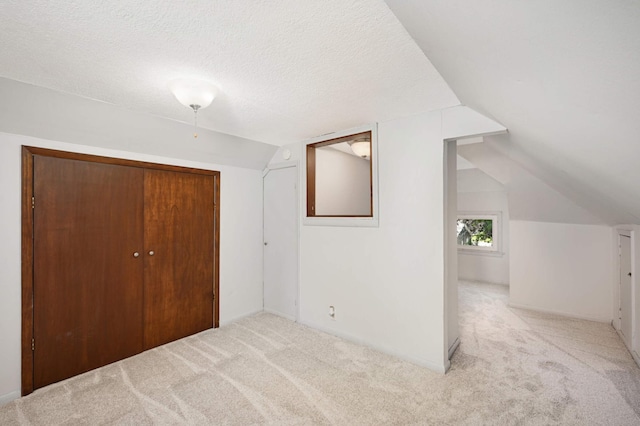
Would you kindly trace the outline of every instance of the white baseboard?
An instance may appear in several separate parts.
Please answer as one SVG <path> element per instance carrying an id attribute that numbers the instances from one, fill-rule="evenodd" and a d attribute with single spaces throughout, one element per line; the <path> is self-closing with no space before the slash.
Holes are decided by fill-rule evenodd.
<path id="1" fill-rule="evenodd" d="M 640 356 L 637 352 L 632 350 L 633 351 L 630 351 L 632 356 L 639 368 L 640 368 Z"/>
<path id="2" fill-rule="evenodd" d="M 550 314 L 557 315 L 569 318 L 585 320 L 596 322 L 605 323 L 609 324 L 612 320 L 609 318 L 598 318 L 560 311 L 542 308 L 532 306 L 524 304 L 514 303 L 510 301 L 508 304 L 509 307 L 528 310 L 538 312 Z"/>
<path id="3" fill-rule="evenodd" d="M 243 314 L 233 317 L 229 319 L 220 320 L 220 326 L 225 326 L 230 324 L 241 319 L 252 316 L 258 313 L 263 312 L 263 309 L 259 309 L 254 311 Z"/>
<path id="4" fill-rule="evenodd" d="M 634 360 L 638 365 L 640 368 L 640 358 L 639 358 L 637 353 L 629 346 L 625 340 L 621 330 L 617 328 L 614 327 L 615 330 L 620 338 L 620 339 L 631 355 Z"/>
<path id="5" fill-rule="evenodd" d="M 372 348 L 381 352 L 409 362 L 416 365 L 427 368 L 435 372 L 443 374 L 449 369 L 450 364 L 447 359 L 444 364 L 441 365 L 427 360 L 419 359 L 399 353 L 395 351 L 367 342 L 360 338 L 338 331 L 329 329 L 317 324 L 306 321 L 300 320 L 299 323 L 306 326 L 343 339 Z"/>
<path id="6" fill-rule="evenodd" d="M 448 351 L 448 359 L 450 360 L 455 352 L 459 346 L 460 344 L 460 340 L 458 336 L 450 347 Z"/>
<path id="7" fill-rule="evenodd" d="M 21 397 L 21 392 L 19 391 L 14 391 L 0 396 L 0 406 L 4 405 L 12 401 L 17 399 Z"/>
<path id="8" fill-rule="evenodd" d="M 265 308 L 264 311 L 266 313 L 272 314 L 289 320 L 296 322 L 298 320 L 293 316 L 287 315 L 271 309 Z"/>
<path id="9" fill-rule="evenodd" d="M 633 351 L 634 352 L 630 346 L 629 346 L 625 340 L 623 335 L 621 329 L 615 328 L 614 326 L 614 328 L 616 331 L 622 342 L 629 352 L 633 355 Z"/>

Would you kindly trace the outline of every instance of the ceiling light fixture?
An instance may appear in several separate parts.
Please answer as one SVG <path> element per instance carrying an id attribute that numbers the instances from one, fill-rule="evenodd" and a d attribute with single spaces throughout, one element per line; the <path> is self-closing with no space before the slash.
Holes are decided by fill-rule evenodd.
<path id="1" fill-rule="evenodd" d="M 370 158 L 371 152 L 371 145 L 369 137 L 360 137 L 348 142 L 350 146 L 352 151 L 358 156 L 366 159 Z"/>
<path id="2" fill-rule="evenodd" d="M 191 79 L 176 79 L 169 82 L 168 87 L 180 103 L 191 108 L 194 112 L 195 119 L 194 124 L 194 138 L 198 138 L 197 127 L 197 116 L 198 110 L 205 108 L 211 104 L 217 93 L 217 89 L 215 85 L 206 81 Z"/>

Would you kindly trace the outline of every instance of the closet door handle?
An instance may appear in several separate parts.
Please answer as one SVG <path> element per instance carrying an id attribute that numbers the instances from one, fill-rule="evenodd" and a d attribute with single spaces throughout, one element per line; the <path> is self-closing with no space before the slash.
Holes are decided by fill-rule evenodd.
<path id="1" fill-rule="evenodd" d="M 133 255 L 134 258 L 138 258 L 139 256 L 139 252 L 134 252 Z"/>
<path id="2" fill-rule="evenodd" d="M 155 253 L 155 252 L 151 250 L 151 251 L 148 252 L 149 256 L 153 256 Z"/>

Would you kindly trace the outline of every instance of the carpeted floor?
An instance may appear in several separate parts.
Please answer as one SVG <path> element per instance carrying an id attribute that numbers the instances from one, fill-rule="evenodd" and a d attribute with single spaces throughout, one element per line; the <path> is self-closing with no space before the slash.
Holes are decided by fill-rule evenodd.
<path id="1" fill-rule="evenodd" d="M 505 287 L 460 283 L 461 344 L 452 361 L 452 370 L 445 376 L 269 314 L 259 314 L 220 329 L 208 331 L 39 390 L 29 396 L 0 407 L 0 424 L 136 424 L 313 425 L 317 424 L 364 425 L 494 424 L 499 425 L 597 424 L 618 425 L 640 425 L 640 371 L 610 325 L 507 308 L 508 295 Z"/>

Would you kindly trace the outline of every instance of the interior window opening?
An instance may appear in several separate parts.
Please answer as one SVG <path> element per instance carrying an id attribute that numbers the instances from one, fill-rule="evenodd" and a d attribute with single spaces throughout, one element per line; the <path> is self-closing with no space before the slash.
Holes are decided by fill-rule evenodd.
<path id="1" fill-rule="evenodd" d="M 373 217 L 373 183 L 371 131 L 368 131 L 306 145 L 307 171 L 307 217 L 361 217 L 368 218 Z"/>

